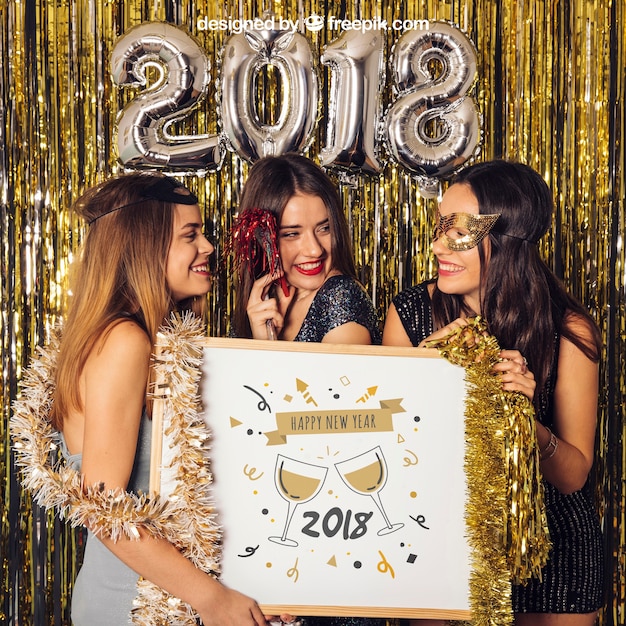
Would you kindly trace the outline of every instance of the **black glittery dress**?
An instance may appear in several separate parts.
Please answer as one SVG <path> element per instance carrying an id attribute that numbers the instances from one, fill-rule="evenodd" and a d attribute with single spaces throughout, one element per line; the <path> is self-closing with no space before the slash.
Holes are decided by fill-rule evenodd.
<path id="1" fill-rule="evenodd" d="M 514 586 L 512 592 L 513 611 L 521 613 L 591 613 L 603 605 L 603 553 L 599 520 L 587 488 L 568 495 L 562 494 L 552 485 L 544 481 L 546 513 L 552 546 L 548 562 L 542 571 L 542 579 L 533 579 L 523 586 Z M 412 343 L 416 346 L 433 332 L 433 324 L 431 302 L 426 282 L 404 290 L 394 298 L 393 303 Z M 559 341 L 556 336 L 556 347 L 550 374 L 541 397 L 537 418 L 541 423 L 550 428 L 554 427 L 553 395 L 556 382 L 556 371 Z"/>
<path id="2" fill-rule="evenodd" d="M 373 345 L 381 344 L 381 336 L 379 322 L 371 300 L 357 281 L 350 277 L 343 275 L 329 277 L 315 295 L 308 312 L 299 331 L 294 340 L 300 342 L 321 342 L 323 338 L 330 330 L 349 322 L 356 322 L 369 330 Z"/>
<path id="3" fill-rule="evenodd" d="M 372 344 L 381 344 L 381 336 L 378 319 L 371 301 L 359 283 L 349 277 L 340 275 L 328 278 L 316 294 L 303 323 L 294 341 L 307 342 L 321 342 L 324 336 L 332 329 L 349 322 L 357 322 L 370 330 Z M 305 617 L 305 626 L 385 626 L 387 620 L 381 619 L 349 617 Z M 321 588 L 320 594 L 324 593 Z"/>

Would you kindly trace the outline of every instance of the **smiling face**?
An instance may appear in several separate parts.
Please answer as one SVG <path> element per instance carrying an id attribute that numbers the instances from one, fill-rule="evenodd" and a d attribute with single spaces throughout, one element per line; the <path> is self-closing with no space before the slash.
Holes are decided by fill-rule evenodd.
<path id="1" fill-rule="evenodd" d="M 205 237 L 202 232 L 202 222 L 198 205 L 189 205 L 175 204 L 174 209 L 173 235 L 168 254 L 166 266 L 166 280 L 175 301 L 179 302 L 191 297 L 205 295 L 210 289 L 212 277 L 209 265 L 209 257 L 214 251 L 214 247 Z"/>
<path id="2" fill-rule="evenodd" d="M 287 281 L 299 290 L 308 291 L 317 291 L 333 271 L 331 252 L 332 239 L 327 208 L 319 196 L 296 194 L 285 205 L 280 222 L 278 235 L 281 260 Z"/>
<path id="3" fill-rule="evenodd" d="M 444 233 L 438 233 L 432 244 L 433 251 L 438 261 L 438 274 L 437 285 L 440 291 L 449 294 L 461 295 L 468 306 L 476 313 L 480 314 L 480 290 L 481 262 L 479 252 L 479 245 L 486 245 L 488 254 L 488 241 L 463 250 L 453 250 L 445 244 L 447 240 L 456 241 L 466 241 L 473 236 L 468 226 L 472 220 L 455 220 L 455 223 Z M 442 219 L 439 223 L 447 224 L 446 217 L 456 213 L 461 213 L 478 216 L 479 212 L 478 201 L 468 184 L 452 184 L 445 193 L 439 208 L 439 213 Z M 465 227 L 459 222 L 465 222 Z"/>

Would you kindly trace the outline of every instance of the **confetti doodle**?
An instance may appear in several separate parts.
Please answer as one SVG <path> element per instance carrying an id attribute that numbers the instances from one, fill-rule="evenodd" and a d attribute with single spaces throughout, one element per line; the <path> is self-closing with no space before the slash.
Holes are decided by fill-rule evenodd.
<path id="1" fill-rule="evenodd" d="M 251 387 L 247 385 L 242 386 L 255 394 L 261 399 L 257 405 L 259 411 L 267 410 L 271 415 L 272 411 L 270 406 L 262 394 Z"/>
<path id="2" fill-rule="evenodd" d="M 371 386 L 373 387 L 368 387 L 365 394 L 356 400 L 356 402 L 364 402 L 368 399 L 376 394 L 378 386 Z"/>
<path id="3" fill-rule="evenodd" d="M 381 573 L 389 573 L 393 579 L 395 576 L 395 572 L 393 568 L 387 560 L 385 556 L 382 551 L 378 551 L 379 555 L 380 555 L 381 559 L 377 565 L 377 570 Z"/>
<path id="4" fill-rule="evenodd" d="M 264 474 L 264 472 L 262 472 L 257 476 L 255 476 L 257 469 L 256 467 L 248 468 L 248 465 L 246 464 L 243 469 L 243 472 L 251 481 L 255 481 L 260 479 Z"/>
<path id="5" fill-rule="evenodd" d="M 310 394 L 307 390 L 309 386 L 307 383 L 297 378 L 296 379 L 296 389 L 303 397 L 306 400 L 307 404 L 311 403 L 317 407 L 318 405 L 314 398 Z"/>
<path id="6" fill-rule="evenodd" d="M 287 572 L 287 576 L 290 578 L 294 578 L 294 584 L 296 583 L 299 577 L 298 563 L 298 559 L 297 557 L 294 566 L 288 569 Z"/>
<path id="7" fill-rule="evenodd" d="M 418 458 L 416 454 L 410 450 L 406 449 L 405 452 L 412 456 L 407 456 L 403 458 L 404 464 L 402 466 L 407 467 L 418 464 Z"/>
<path id="8" fill-rule="evenodd" d="M 423 515 L 419 515 L 415 517 L 409 515 L 409 517 L 423 528 L 429 531 L 429 527 L 425 525 L 426 519 Z"/>
<path id="9" fill-rule="evenodd" d="M 238 554 L 239 557 L 243 558 L 247 558 L 254 555 L 260 546 L 258 545 L 254 547 L 249 546 L 245 548 L 245 552 L 248 554 Z"/>

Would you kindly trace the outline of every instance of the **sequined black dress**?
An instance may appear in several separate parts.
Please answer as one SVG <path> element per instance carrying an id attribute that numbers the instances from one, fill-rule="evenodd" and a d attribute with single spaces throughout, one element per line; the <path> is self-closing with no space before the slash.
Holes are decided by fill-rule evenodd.
<path id="1" fill-rule="evenodd" d="M 345 275 L 339 275 L 328 278 L 318 291 L 313 300 L 301 327 L 293 341 L 306 342 L 321 342 L 323 338 L 330 330 L 349 322 L 356 322 L 369 330 L 372 342 L 376 345 L 381 343 L 381 336 L 378 319 L 371 300 L 357 281 Z"/>
<path id="2" fill-rule="evenodd" d="M 603 604 L 603 554 L 599 521 L 587 488 L 568 495 L 562 494 L 552 485 L 544 481 L 546 511 L 551 540 L 553 545 L 548 562 L 542 571 L 542 580 L 532 579 L 526 586 L 513 586 L 513 611 L 523 613 L 588 613 L 598 610 Z M 393 303 L 412 343 L 416 346 L 433 332 L 431 302 L 426 282 L 404 290 L 394 298 Z M 558 360 L 558 339 L 550 375 L 540 399 L 539 422 L 553 429 L 553 396 L 556 379 L 556 367 Z"/>
<path id="3" fill-rule="evenodd" d="M 370 332 L 373 344 L 381 344 L 380 328 L 373 304 L 361 286 L 352 278 L 341 275 L 331 277 L 326 281 L 316 294 L 303 323 L 294 341 L 307 342 L 321 342 L 324 336 L 332 329 L 348 322 L 356 322 L 367 328 Z M 345 617 L 305 617 L 306 626 L 385 626 L 386 620 L 382 619 Z M 324 593 L 322 588 L 319 593 Z"/>

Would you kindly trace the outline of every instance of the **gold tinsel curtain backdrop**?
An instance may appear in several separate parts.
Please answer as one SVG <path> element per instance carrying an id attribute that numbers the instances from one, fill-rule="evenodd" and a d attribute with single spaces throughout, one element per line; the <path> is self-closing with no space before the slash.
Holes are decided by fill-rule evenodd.
<path id="1" fill-rule="evenodd" d="M 625 455 L 622 421 L 626 376 L 621 358 L 626 340 L 624 234 L 625 230 L 624 129 L 626 6 L 622 1 L 547 0 L 438 0 L 358 2 L 287 0 L 280 2 L 181 0 L 8 0 L 0 3 L 0 197 L 2 284 L 2 419 L 0 423 L 0 622 L 8 624 L 69 624 L 68 602 L 84 538 L 35 506 L 19 488 L 9 444 L 8 419 L 24 368 L 59 316 L 67 287 L 68 269 L 81 238 L 81 228 L 68 208 L 85 187 L 120 169 L 115 140 L 120 111 L 145 88 L 120 88 L 111 78 L 111 55 L 118 39 L 136 25 L 165 21 L 193 35 L 211 63 L 206 95 L 183 121 L 173 124 L 172 134 L 215 137 L 222 133 L 225 113 L 220 107 L 219 77 L 223 67 L 222 51 L 233 29 L 204 29 L 209 20 L 248 19 L 269 15 L 296 21 L 312 16 L 324 17 L 322 29 L 299 29 L 309 42 L 319 77 L 319 104 L 305 153 L 316 161 L 337 126 L 338 104 L 329 97 L 335 87 L 331 68 L 318 60 L 342 34 L 328 19 L 400 21 L 428 20 L 451 23 L 465 33 L 476 49 L 476 81 L 470 93 L 481 118 L 477 150 L 470 159 L 505 157 L 522 160 L 541 172 L 554 191 L 557 211 L 551 231 L 542 243 L 544 256 L 576 296 L 584 301 L 600 325 L 604 336 L 597 460 L 594 475 L 598 508 L 603 518 L 607 563 L 607 605 L 601 623 L 615 625 L 625 622 L 626 596 L 624 567 Z M 433 273 L 429 244 L 435 200 L 420 191 L 420 181 L 376 138 L 378 172 L 328 170 L 338 181 L 351 227 L 359 272 L 382 317 L 395 292 Z M 206 228 L 221 251 L 249 164 L 232 150 L 226 150 L 218 167 L 206 172 L 178 172 L 182 179 L 198 194 L 205 209 Z M 277 124 L 288 90 L 281 73 L 268 66 L 261 74 L 250 97 L 263 124 Z M 398 99 L 390 63 L 401 31 L 382 30 L 382 60 L 377 78 L 381 114 L 370 121 L 378 126 L 389 123 L 391 105 Z M 222 275 L 211 293 L 209 334 L 224 334 L 233 301 L 230 282 Z M 147 68 L 147 82 L 158 81 L 158 68 Z"/>

